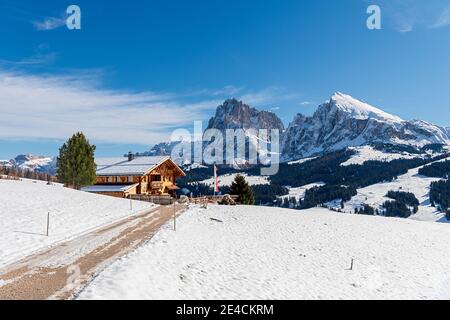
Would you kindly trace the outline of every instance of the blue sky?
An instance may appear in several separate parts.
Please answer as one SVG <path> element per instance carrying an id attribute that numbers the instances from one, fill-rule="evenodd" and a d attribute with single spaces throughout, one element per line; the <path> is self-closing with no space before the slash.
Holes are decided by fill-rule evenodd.
<path id="1" fill-rule="evenodd" d="M 59 145 L 75 131 L 82 129 L 97 146 L 97 155 L 106 156 L 146 150 L 155 142 L 169 139 L 171 131 L 175 128 L 192 126 L 194 120 L 207 120 L 220 102 L 229 97 L 237 97 L 258 108 L 274 110 L 287 125 L 297 112 L 310 114 L 335 91 L 342 91 L 407 119 L 419 118 L 450 127 L 450 56 L 450 0 L 392 0 L 372 1 L 358 0 L 262 1 L 258 0 L 136 1 L 45 1 L 3 0 L 0 4 L 0 84 L 0 158 L 10 158 L 20 153 L 56 155 Z M 82 13 L 82 30 L 69 31 L 65 26 L 66 8 L 71 4 L 79 5 Z M 377 3 L 382 9 L 382 30 L 371 31 L 366 28 L 367 6 Z"/>

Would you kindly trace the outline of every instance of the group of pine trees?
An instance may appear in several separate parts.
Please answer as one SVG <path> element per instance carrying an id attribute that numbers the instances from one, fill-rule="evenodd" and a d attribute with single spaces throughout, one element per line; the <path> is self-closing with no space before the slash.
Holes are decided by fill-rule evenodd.
<path id="1" fill-rule="evenodd" d="M 412 212 L 405 203 L 400 201 L 395 200 L 393 201 L 386 201 L 383 205 L 384 210 L 384 214 L 386 217 L 390 217 L 409 218 L 412 214 Z"/>
<path id="2" fill-rule="evenodd" d="M 430 201 L 433 206 L 437 207 L 439 211 L 443 212 L 447 212 L 447 215 L 450 207 L 450 180 L 443 180 L 431 183 L 430 192 Z"/>
<path id="3" fill-rule="evenodd" d="M 431 183 L 430 188 L 430 203 L 440 211 L 446 213 L 446 217 L 450 222 L 450 181 L 448 180 L 450 177 L 450 161 L 446 160 L 447 161 L 437 162 L 432 164 L 424 167 L 419 170 L 419 174 L 429 177 L 439 178 L 446 179 Z"/>
<path id="4" fill-rule="evenodd" d="M 377 215 L 379 215 L 379 211 L 370 206 L 371 205 L 364 204 L 363 207 L 359 208 L 355 208 L 355 214 L 368 215 L 372 216 Z"/>
<path id="5" fill-rule="evenodd" d="M 302 209 L 306 209 L 314 207 L 332 201 L 336 199 L 340 199 L 344 202 L 349 201 L 353 196 L 357 195 L 357 190 L 353 187 L 330 185 L 324 185 L 326 186 L 315 187 L 307 190 L 305 193 L 304 199 L 301 199 L 299 204 Z"/>
<path id="6" fill-rule="evenodd" d="M 395 191 L 389 191 L 386 196 L 387 197 L 391 199 L 403 202 L 409 206 L 414 207 L 418 207 L 420 203 L 419 201 L 414 194 L 409 192 Z"/>
<path id="7" fill-rule="evenodd" d="M 441 162 L 437 162 L 419 169 L 419 174 L 422 175 L 429 177 L 441 178 L 448 179 L 450 175 L 450 161 L 445 161 Z"/>
<path id="8" fill-rule="evenodd" d="M 383 203 L 382 208 L 383 206 L 383 212 L 384 216 L 389 217 L 395 217 L 406 218 L 410 217 L 413 213 L 417 213 L 418 211 L 419 202 L 414 194 L 405 192 L 393 191 L 389 191 L 386 197 L 393 199 Z"/>
<path id="9" fill-rule="evenodd" d="M 392 200 L 387 201 L 383 203 L 383 215 L 388 217 L 392 217 L 409 218 L 413 214 L 417 213 L 419 209 L 419 201 L 414 194 L 409 192 L 393 191 L 389 191 L 386 196 Z"/>
<path id="10" fill-rule="evenodd" d="M 299 206 L 300 201 L 298 201 L 296 197 L 292 197 L 285 196 L 287 197 L 278 197 L 275 202 L 274 206 L 278 207 L 294 209 L 300 209 L 300 204 Z"/>

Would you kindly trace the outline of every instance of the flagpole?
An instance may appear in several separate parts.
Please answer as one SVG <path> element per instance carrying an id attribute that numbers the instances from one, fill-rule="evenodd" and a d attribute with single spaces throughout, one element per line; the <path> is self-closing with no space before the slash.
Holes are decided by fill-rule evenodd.
<path id="1" fill-rule="evenodd" d="M 213 187 L 214 191 L 213 195 L 214 199 L 213 197 L 214 200 L 216 196 L 216 192 L 217 176 L 216 163 L 214 163 L 214 188 Z"/>

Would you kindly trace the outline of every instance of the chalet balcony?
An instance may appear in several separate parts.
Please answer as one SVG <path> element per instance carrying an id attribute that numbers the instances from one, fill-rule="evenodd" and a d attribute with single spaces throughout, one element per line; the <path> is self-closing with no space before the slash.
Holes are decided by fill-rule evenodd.
<path id="1" fill-rule="evenodd" d="M 150 188 L 153 190 L 158 190 L 164 187 L 163 182 L 159 181 L 155 181 L 150 183 Z"/>

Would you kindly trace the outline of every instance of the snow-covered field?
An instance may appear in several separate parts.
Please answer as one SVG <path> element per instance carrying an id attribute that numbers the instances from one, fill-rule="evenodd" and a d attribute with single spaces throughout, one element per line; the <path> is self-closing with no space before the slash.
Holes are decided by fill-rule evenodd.
<path id="1" fill-rule="evenodd" d="M 178 220 L 176 232 L 172 231 L 171 224 L 164 227 L 149 243 L 107 267 L 80 295 L 80 299 L 311 299 L 450 299 L 450 258 L 450 225 L 397 219 L 332 213 L 323 209 L 314 209 L 301 212 L 285 209 L 240 206 L 236 207 L 211 206 L 207 209 L 193 207 Z M 353 258 L 353 270 L 349 270 Z"/>
<path id="2" fill-rule="evenodd" d="M 426 221 L 434 221 L 447 222 L 444 214 L 439 212 L 431 206 L 429 199 L 430 184 L 441 179 L 420 176 L 418 172 L 420 168 L 416 168 L 408 171 L 405 175 L 399 176 L 397 180 L 390 182 L 376 184 L 358 190 L 358 194 L 345 204 L 344 211 L 354 212 L 354 208 L 360 208 L 362 204 L 367 204 L 375 208 L 379 208 L 385 201 L 392 200 L 384 196 L 390 191 L 395 191 L 410 192 L 414 194 L 420 203 L 419 209 L 418 213 L 412 216 L 411 219 Z M 337 205 L 340 207 L 340 201 Z"/>
<path id="3" fill-rule="evenodd" d="M 287 187 L 289 191 L 289 194 L 280 198 L 284 199 L 287 198 L 289 199 L 295 197 L 297 201 L 304 198 L 307 190 L 316 187 L 324 186 L 326 184 L 322 182 L 318 182 L 320 183 L 316 183 L 305 185 L 301 187 L 294 187 L 296 188 L 291 187 Z"/>
<path id="4" fill-rule="evenodd" d="M 246 181 L 251 185 L 266 185 L 270 183 L 267 176 L 249 176 L 248 174 L 242 173 L 241 175 L 245 177 Z M 236 173 L 237 174 L 220 175 L 218 178 L 219 182 L 219 186 L 231 186 L 235 178 L 238 174 Z M 213 186 L 214 184 L 214 178 L 210 178 L 202 181 L 200 183 Z"/>
<path id="5" fill-rule="evenodd" d="M 8 264 L 63 240 L 67 240 L 76 236 L 125 217 L 152 208 L 151 204 L 140 202 L 133 202 L 133 210 L 130 210 L 130 204 L 128 200 L 96 195 L 65 188 L 58 184 L 48 186 L 46 182 L 27 180 L 18 181 L 0 180 L 0 268 Z M 50 236 L 46 238 L 47 216 L 50 212 Z"/>
<path id="6" fill-rule="evenodd" d="M 355 164 L 360 165 L 364 164 L 364 162 L 369 161 L 381 161 L 388 162 L 399 159 L 411 159 L 420 157 L 420 155 L 414 154 L 410 154 L 405 152 L 401 153 L 389 153 L 377 150 L 370 146 L 364 146 L 360 147 L 354 147 L 349 149 L 356 151 L 356 154 L 352 156 L 349 160 L 341 164 L 343 166 L 347 166 Z"/>

